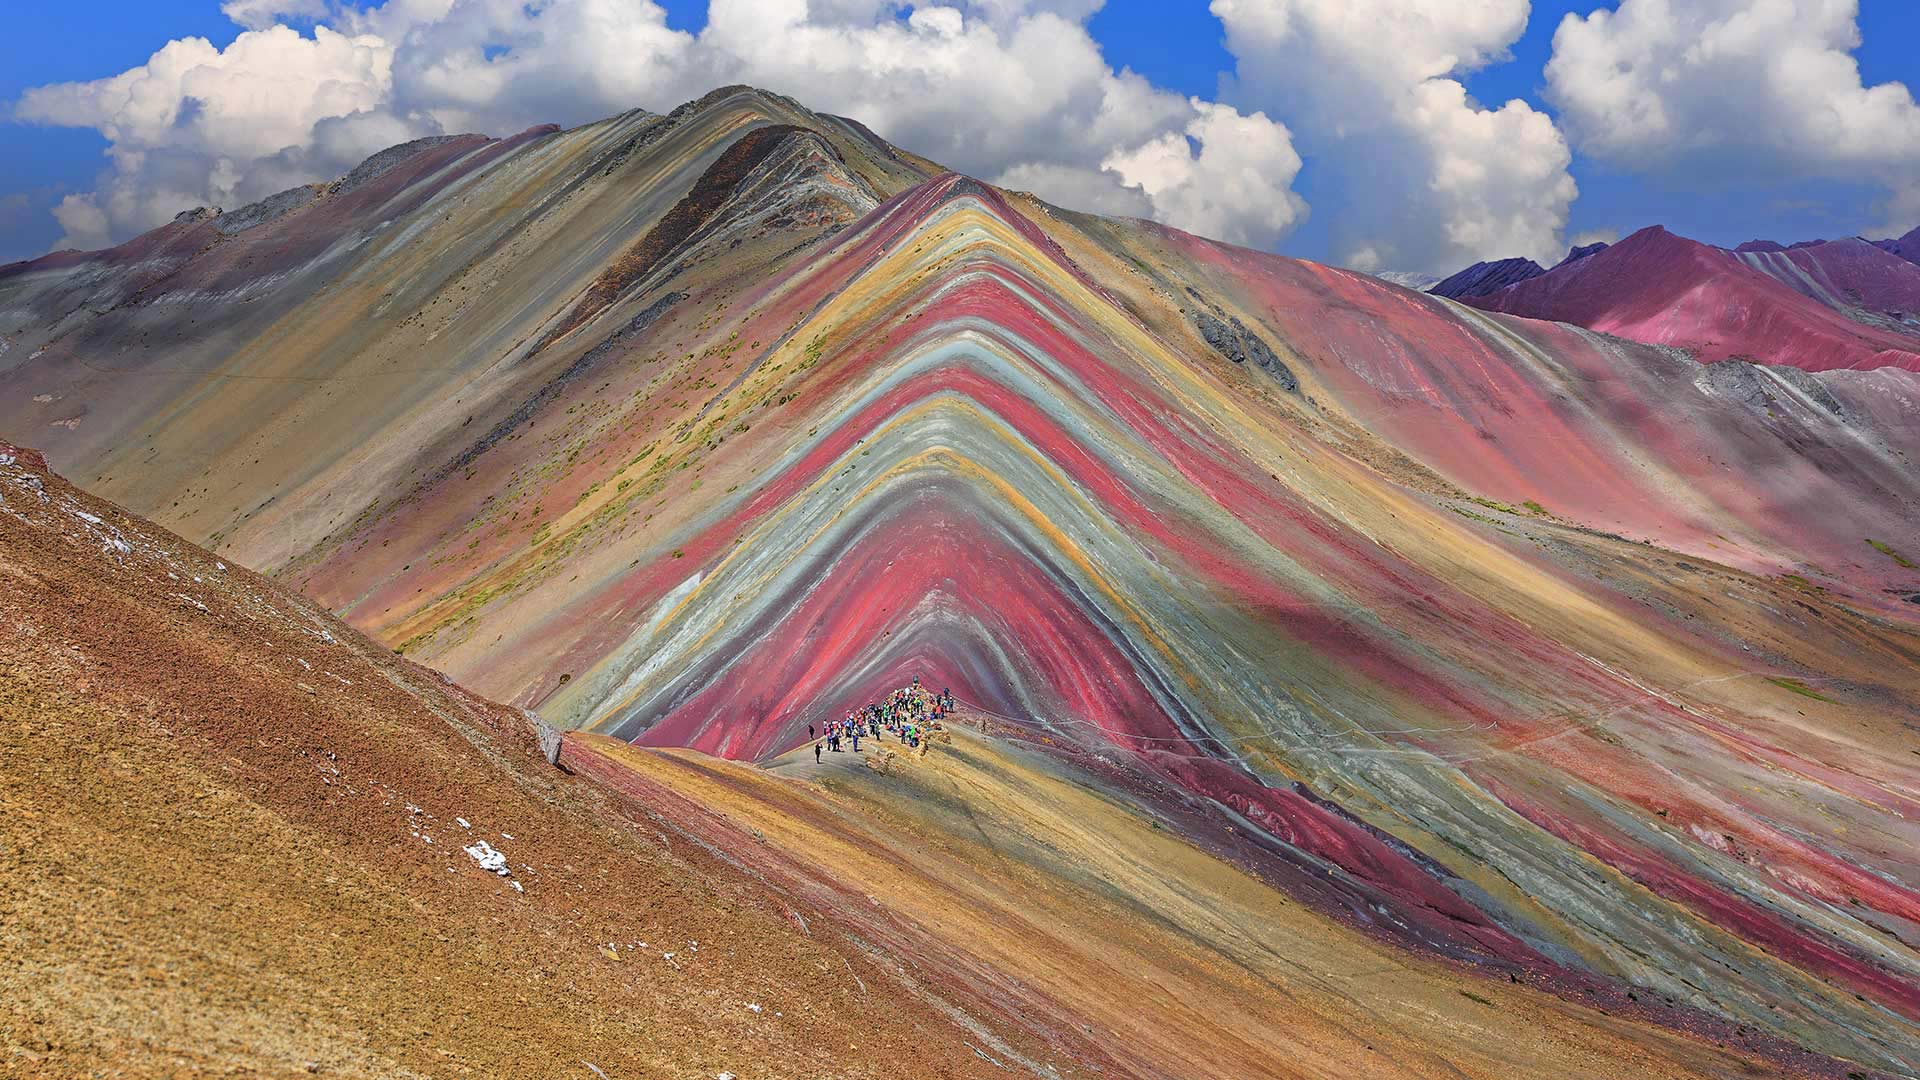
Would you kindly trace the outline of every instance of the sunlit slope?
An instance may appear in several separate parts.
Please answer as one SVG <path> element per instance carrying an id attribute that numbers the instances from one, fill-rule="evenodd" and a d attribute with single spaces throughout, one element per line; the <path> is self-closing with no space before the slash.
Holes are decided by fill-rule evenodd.
<path id="1" fill-rule="evenodd" d="M 1857 1062 L 1914 1071 L 1920 1026 L 1919 762 L 1909 725 L 1919 706 L 1919 382 L 1910 371 L 1818 372 L 1714 364 L 1561 326 L 1483 313 L 1339 270 L 1232 248 L 1150 225 L 1071 215 L 914 162 L 842 125 L 742 91 L 693 110 L 618 167 L 573 174 L 586 208 L 496 264 L 513 282 L 449 321 L 411 303 L 340 323 L 482 373 L 406 404 L 375 380 L 337 380 L 288 399 L 305 411 L 352 390 L 351 424 L 265 413 L 260 460 L 220 459 L 281 498 L 208 530 L 380 638 L 490 694 L 607 735 L 758 760 L 790 749 L 815 722 L 919 675 L 983 709 L 1044 726 L 1056 744 L 1099 750 L 1238 827 L 1288 896 L 1424 956 L 1613 981 Z M 198 383 L 186 412 L 156 395 L 136 422 L 187 437 L 244 379 Z M 188 512 L 218 503 L 132 457 L 111 483 L 144 483 Z M 436 235 L 447 244 L 504 212 L 490 195 Z M 471 336 L 532 289 L 543 298 L 493 339 Z M 7 376 L 34 393 L 46 357 Z M 401 249 L 438 273 L 434 245 Z M 347 332 L 311 324 L 314 350 Z M 628 173 L 653 167 L 664 192 Z"/>
<path id="2" fill-rule="evenodd" d="M 49 474 L 36 454 L 0 442 L 0 816 L 0 1055 L 6 1075 L 35 1078 L 252 1076 L 573 1078 L 599 1071 L 611 1076 L 1002 1077 L 974 1048 L 1009 1057 L 1039 1054 L 1057 1041 L 950 979 L 896 977 L 913 955 L 891 955 L 823 920 L 805 900 L 779 894 L 660 815 L 679 806 L 637 802 L 550 766 L 524 713 L 476 697 L 373 643 L 311 604 Z M 852 1023 L 879 998 L 893 1010 L 884 1024 Z"/>
<path id="3" fill-rule="evenodd" d="M 712 330 L 671 323 L 621 378 L 576 400 L 555 480 L 525 483 L 554 452 L 516 445 L 485 475 L 447 486 L 464 525 L 504 498 L 542 512 L 452 533 L 423 570 L 407 517 L 394 516 L 304 578 L 396 641 L 564 721 L 650 741 L 753 757 L 790 745 L 803 725 L 917 673 L 995 711 L 1050 720 L 1075 740 L 1107 741 L 1291 844 L 1303 890 L 1318 858 L 1350 871 L 1326 906 L 1443 953 L 1601 971 L 1833 1050 L 1884 1061 L 1910 1043 L 1914 1003 L 1912 767 L 1897 716 L 1914 706 L 1914 637 L 1874 586 L 1899 579 L 1900 565 L 1856 537 L 1853 608 L 1786 572 L 1840 528 L 1900 535 L 1907 431 L 1872 418 L 1908 407 L 1833 379 L 1835 411 L 1796 397 L 1772 411 L 1702 383 L 1670 357 L 1545 327 L 1499 322 L 1335 271 L 1241 254 L 1148 229 L 1072 228 L 951 177 L 908 192 L 820 251 L 706 311 Z M 1785 461 L 1829 458 L 1831 512 L 1797 521 L 1762 484 L 1715 478 L 1690 486 L 1668 431 Z M 1178 303 L 1261 327 L 1298 383 L 1225 361 L 1199 339 Z M 1555 512 L 1699 553 L 1683 556 L 1552 518 Z M 1293 789 L 1295 781 L 1411 847 L 1399 848 Z M 1172 268 L 1133 281 L 1125 253 Z M 1456 404 L 1407 382 L 1415 374 L 1452 391 Z M 1908 392 L 1887 372 L 1863 385 Z M 1537 474 L 1540 489 L 1496 484 Z"/>
<path id="4" fill-rule="evenodd" d="M 813 239 L 863 214 L 881 196 L 920 178 L 924 170 L 845 122 L 817 116 L 773 95 L 734 87 L 662 116 L 638 111 L 561 133 L 541 128 L 502 143 L 470 136 L 422 149 L 369 180 L 244 229 L 202 211 L 110 252 L 53 256 L 0 270 L 0 430 L 39 446 L 76 481 L 261 568 L 278 566 L 443 467 L 496 419 L 565 383 L 576 355 L 539 347 L 595 284 L 662 269 L 629 257 L 732 145 L 755 129 L 803 122 L 811 133 L 757 163 L 788 217 L 778 232 L 783 247 Z M 689 257 L 681 244 L 643 253 L 661 262 Z"/>
<path id="5" fill-rule="evenodd" d="M 1119 775 L 1096 757 L 1068 761 L 1006 736 L 976 734 L 973 716 L 923 759 L 897 759 L 883 775 L 860 760 L 900 747 L 889 738 L 815 765 L 812 753 L 789 754 L 761 770 L 678 751 L 653 752 L 595 736 L 569 736 L 563 761 L 619 789 L 673 792 L 689 805 L 677 818 L 703 829 L 765 877 L 896 953 L 917 957 L 917 971 L 946 971 L 1047 1029 L 1069 1033 L 1052 1064 L 1080 1073 L 1091 1063 L 1126 1076 L 1234 1079 L 1248 1077 L 1679 1077 L 1838 1073 L 1834 1067 L 1649 994 L 1635 1001 L 1617 990 L 1593 1001 L 1547 972 L 1520 968 L 1494 982 L 1330 922 L 1261 881 L 1262 859 L 1233 862 L 1203 849 L 1185 831 L 1231 841 L 1219 824 Z"/>
<path id="6" fill-rule="evenodd" d="M 915 188 L 771 275 L 716 260 L 644 339 L 622 345 L 546 414 L 562 430 L 493 451 L 424 499 L 448 524 L 428 538 L 421 510 L 390 514 L 302 573 L 304 584 L 395 642 L 567 724 L 750 758 L 791 746 L 804 725 L 918 674 L 996 712 L 1045 720 L 1076 742 L 1109 743 L 1287 843 L 1303 890 L 1323 859 L 1348 871 L 1324 905 L 1411 943 L 1457 956 L 1600 971 L 1850 1057 L 1904 1062 L 1916 1018 L 1914 760 L 1903 724 L 1919 693 L 1901 547 L 1911 545 L 1913 380 L 1899 371 L 1826 375 L 1720 368 L 1559 328 L 1487 317 L 1346 273 L 1229 249 L 1143 226 L 1067 220 L 954 176 Z M 1272 363 L 1231 363 L 1200 337 L 1199 312 L 1269 341 Z M 608 309 L 612 326 L 653 303 L 641 292 Z"/>

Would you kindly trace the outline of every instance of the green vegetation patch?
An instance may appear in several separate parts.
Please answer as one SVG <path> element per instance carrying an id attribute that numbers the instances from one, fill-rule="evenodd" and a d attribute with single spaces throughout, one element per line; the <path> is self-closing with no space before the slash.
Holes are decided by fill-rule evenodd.
<path id="1" fill-rule="evenodd" d="M 1920 565 L 1918 565 L 1893 548 L 1883 542 L 1868 538 L 1865 542 L 1894 561 L 1899 566 L 1909 569 L 1920 569 Z"/>
<path id="2" fill-rule="evenodd" d="M 1769 677 L 1767 681 L 1781 688 L 1808 698 L 1828 703 L 1838 703 L 1831 699 L 1821 694 L 1799 680 L 1788 677 Z"/>

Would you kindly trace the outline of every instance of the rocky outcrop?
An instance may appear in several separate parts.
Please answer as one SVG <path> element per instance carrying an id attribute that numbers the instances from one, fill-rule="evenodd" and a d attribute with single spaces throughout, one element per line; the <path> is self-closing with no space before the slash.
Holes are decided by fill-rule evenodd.
<path id="1" fill-rule="evenodd" d="M 1207 311 L 1198 311 L 1193 316 L 1195 325 L 1204 340 L 1219 353 L 1237 365 L 1251 361 L 1255 366 L 1273 376 L 1286 391 L 1298 393 L 1298 379 L 1262 338 L 1247 327 L 1237 317 L 1229 316 L 1224 318 Z"/>
<path id="2" fill-rule="evenodd" d="M 299 186 L 275 194 L 230 213 L 224 213 L 215 218 L 215 226 L 222 234 L 233 235 L 269 222 L 308 205 L 321 196 L 326 187 L 317 184 Z"/>
<path id="3" fill-rule="evenodd" d="M 1446 278 L 1427 290 L 1431 294 L 1454 299 L 1463 299 L 1491 294 L 1511 285 L 1538 277 L 1547 271 L 1528 258 L 1510 258 L 1489 262 L 1477 263 Z"/>
<path id="4" fill-rule="evenodd" d="M 335 195 L 347 194 L 384 174 L 404 161 L 423 151 L 465 139 L 469 140 L 484 137 L 471 135 L 443 135 L 421 138 L 389 147 L 370 156 L 339 180 L 328 186 L 328 193 Z"/>
<path id="5" fill-rule="evenodd" d="M 1372 273 L 1373 277 L 1399 286 L 1417 291 L 1425 291 L 1441 282 L 1441 278 L 1436 275 L 1413 271 L 1377 271 Z"/>
<path id="6" fill-rule="evenodd" d="M 1596 242 L 1594 243 L 1570 248 L 1568 255 L 1558 264 L 1556 264 L 1556 268 L 1568 265 L 1597 254 L 1607 249 L 1610 245 L 1606 242 Z"/>
<path id="7" fill-rule="evenodd" d="M 1724 360 L 1702 365 L 1693 383 L 1704 393 L 1732 398 L 1749 408 L 1763 412 L 1785 407 L 1782 400 L 1798 398 L 1843 421 L 1850 419 L 1846 408 L 1815 375 L 1797 368 L 1781 366 L 1765 367 L 1742 360 Z"/>

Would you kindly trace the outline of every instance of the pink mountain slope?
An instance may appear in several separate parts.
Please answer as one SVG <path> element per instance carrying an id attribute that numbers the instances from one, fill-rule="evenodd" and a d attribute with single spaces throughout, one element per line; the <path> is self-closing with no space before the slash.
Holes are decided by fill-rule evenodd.
<path id="1" fill-rule="evenodd" d="M 1849 238 L 1771 250 L 1756 250 L 1758 245 L 1743 245 L 1734 254 L 1749 266 L 1771 276 L 1796 291 L 1867 326 L 1912 335 L 1920 335 L 1920 264 L 1909 262 L 1864 239 Z"/>
<path id="2" fill-rule="evenodd" d="M 1920 226 L 1897 239 L 1873 241 L 1873 246 L 1877 247 L 1909 262 L 1920 264 Z"/>
<path id="3" fill-rule="evenodd" d="M 1751 266 L 1734 253 L 1689 240 L 1652 225 L 1597 254 L 1487 295 L 1462 301 L 1485 310 L 1569 323 L 1637 341 L 1688 349 L 1703 363 L 1736 357 L 1816 371 L 1840 368 L 1869 369 L 1890 366 L 1920 371 L 1920 342 L 1911 336 L 1864 326 Z"/>

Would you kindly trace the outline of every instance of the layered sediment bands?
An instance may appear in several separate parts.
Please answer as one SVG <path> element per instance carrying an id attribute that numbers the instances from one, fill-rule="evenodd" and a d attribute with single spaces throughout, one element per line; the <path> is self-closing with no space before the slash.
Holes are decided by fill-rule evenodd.
<path id="1" fill-rule="evenodd" d="M 830 200 L 827 212 L 834 224 L 844 224 L 873 208 L 878 199 L 856 179 L 835 166 L 840 164 L 830 145 L 806 129 L 789 124 L 776 124 L 752 129 L 733 142 L 695 182 L 690 191 L 641 238 L 590 284 L 570 313 L 533 348 L 537 352 L 604 310 L 622 291 L 642 282 L 662 261 L 684 247 L 730 203 L 741 202 L 739 188 L 752 183 L 755 172 L 783 150 L 802 159 L 768 171 L 777 174 L 770 185 L 786 202 L 798 203 L 799 188 L 816 186 L 815 181 L 828 171 L 849 194 Z M 817 196 L 812 206 L 791 208 L 800 212 L 821 213 Z"/>
<path id="2" fill-rule="evenodd" d="M 853 753 L 785 756 L 758 770 L 681 751 L 649 751 L 597 736 L 569 734 L 561 759 L 572 769 L 641 796 L 753 867 L 767 881 L 887 950 L 1007 1003 L 1029 1026 L 1064 1033 L 1094 1032 L 1114 1071 L 1127 1076 L 1198 1078 L 1391 1076 L 1515 1078 L 1845 1075 L 1846 1068 L 1643 993 L 1637 1001 L 1618 989 L 1584 1003 L 1564 1000 L 1588 992 L 1532 974 L 1493 982 L 1326 921 L 1261 879 L 1181 837 L 1207 816 L 1087 760 L 1075 760 L 1010 734 L 1018 729 L 968 713 L 953 740 L 923 759 L 881 771 L 860 767 Z M 1232 839 L 1216 828 L 1209 842 Z"/>
<path id="3" fill-rule="evenodd" d="M 1772 250 L 1739 250 L 1734 253 L 1744 263 L 1792 289 L 1864 324 L 1880 329 L 1920 336 L 1920 266 L 1857 237 Z"/>
<path id="4" fill-rule="evenodd" d="M 105 253 L 53 255 L 0 273 L 1 426 L 42 444 L 82 483 L 130 507 L 275 567 L 297 557 L 471 443 L 460 430 L 471 418 L 506 416 L 595 342 L 525 357 L 629 247 L 656 225 L 732 142 L 756 127 L 816 118 L 772 96 L 734 87 L 673 118 L 636 112 L 561 133 L 540 128 L 510 140 L 462 139 L 420 150 L 348 190 L 224 239 L 208 219 L 183 221 Z M 876 155 L 849 132 L 841 158 L 861 184 L 892 191 L 921 178 L 910 164 Z M 727 250 L 766 261 L 828 226 L 797 223 Z"/>
<path id="5" fill-rule="evenodd" d="M 1335 450 L 1304 446 L 1269 457 L 1297 477 L 1282 483 L 1217 433 L 1259 431 L 1207 368 L 1187 367 L 1141 326 L 1115 316 L 1078 267 L 1025 244 L 1007 204 L 957 190 L 911 195 L 825 258 L 862 264 L 815 319 L 858 330 L 823 346 L 806 440 L 762 469 L 775 480 L 682 540 L 686 570 L 621 599 L 644 616 L 541 708 L 631 738 L 753 758 L 791 744 L 801 723 L 855 704 L 917 671 L 997 713 L 1055 719 L 1057 737 L 1117 743 L 1145 768 L 1219 803 L 1280 842 L 1299 874 L 1292 886 L 1351 918 L 1423 946 L 1496 964 L 1593 966 L 1669 995 L 1711 985 L 1715 1009 L 1815 1041 L 1835 1014 L 1850 1014 L 1860 1053 L 1898 1054 L 1916 1010 L 1911 950 L 1827 908 L 1834 897 L 1875 895 L 1883 915 L 1908 926 L 1914 894 L 1874 873 L 1909 839 L 1910 787 L 1871 791 L 1879 764 L 1814 735 L 1745 688 L 1725 696 L 1701 689 L 1751 681 L 1797 699 L 1728 655 L 1729 643 L 1681 628 L 1691 612 L 1647 617 L 1609 580 L 1574 587 L 1524 546 L 1462 551 L 1471 529 L 1506 525 L 1440 515 L 1386 486 L 1371 491 L 1391 511 L 1340 521 L 1315 494 L 1375 481 Z M 1811 844 L 1823 813 L 1749 794 L 1776 770 L 1801 777 L 1791 801 L 1852 799 L 1881 836 L 1863 867 Z M 1634 545 L 1554 527 L 1542 531 L 1600 564 L 1646 560 Z M 1912 640 L 1832 610 L 1889 663 L 1911 655 Z M 1647 491 L 1650 478 L 1597 454 L 1585 481 Z M 1547 357 L 1490 323 L 1487 356 Z M 1769 622 L 1755 583 L 1718 568 L 1698 570 L 1723 587 L 1745 584 L 1749 614 Z M 1697 839 L 1738 828 L 1749 859 Z M 936 252 L 942 268 L 903 294 L 898 284 Z M 1304 880 L 1332 866 L 1347 889 L 1317 892 Z M 1329 793 L 1359 821 L 1295 792 Z M 1518 370 L 1499 387 L 1511 400 L 1528 389 Z M 1400 840 L 1384 844 L 1360 822 L 1377 822 Z"/>
<path id="6" fill-rule="evenodd" d="M 1113 1075 L 1112 1058 L 1080 1030 L 1047 1029 L 923 963 L 921 951 L 888 952 L 858 925 L 825 923 L 821 911 L 707 842 L 683 803 L 636 802 L 552 768 L 525 713 L 479 698 L 368 640 L 304 599 L 49 475 L 38 453 L 0 441 L 0 807 L 7 884 L 0 927 L 0 1038 L 8 1075 L 34 1078 L 235 1076 L 492 1077 L 663 1076 L 1006 1077 L 1005 1064 L 1055 1056 L 1072 1070 Z M 883 1001 L 890 1014 L 849 1034 L 848 1016 L 869 1014 Z"/>
<path id="7" fill-rule="evenodd" d="M 1075 215 L 892 155 L 857 128 L 751 91 L 727 91 L 665 118 L 639 115 L 549 137 L 390 228 L 412 238 L 355 255 L 352 270 L 281 318 L 272 347 L 221 338 L 219 377 L 115 388 L 142 407 L 127 413 L 45 356 L 6 371 L 6 425 L 53 423 L 28 397 L 79 398 L 114 450 L 46 439 L 58 466 L 142 491 L 170 522 L 282 575 L 387 643 L 551 720 L 632 741 L 762 761 L 793 748 L 817 722 L 919 674 L 1060 756 L 1091 757 L 1209 821 L 1208 843 L 1368 940 L 1586 993 L 1611 986 L 1873 1067 L 1912 1072 L 1920 1039 L 1920 769 L 1911 726 L 1920 708 L 1919 378 L 1905 370 L 1817 372 L 1712 363 L 1570 327 L 1487 313 L 1346 272 L 1213 243 L 1148 224 Z M 755 129 L 792 125 L 674 244 L 635 275 L 622 262 Z M 300 395 L 230 377 L 261 368 L 329 373 Z M 1264 371 L 1208 344 L 1206 319 L 1261 347 Z M 233 445 L 211 459 L 190 452 L 214 419 Z M 382 374 L 399 355 L 434 374 Z M 235 237 L 271 235 L 309 207 Z"/>

